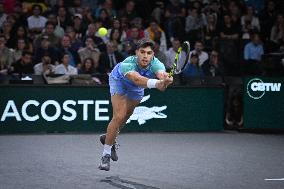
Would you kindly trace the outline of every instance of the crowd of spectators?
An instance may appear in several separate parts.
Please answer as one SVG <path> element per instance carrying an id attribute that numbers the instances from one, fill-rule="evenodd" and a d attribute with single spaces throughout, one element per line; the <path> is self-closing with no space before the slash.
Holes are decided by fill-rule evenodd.
<path id="1" fill-rule="evenodd" d="M 251 0 L 242 1 L 232 0 L 183 0 L 151 1 L 129 0 L 125 1 L 105 0 L 94 0 L 90 1 L 84 0 L 44 0 L 40 1 L 8 0 L 0 0 L 0 74 L 36 74 L 40 75 L 44 73 L 65 74 L 108 74 L 114 66 L 128 56 L 135 54 L 135 44 L 141 37 L 147 37 L 155 41 L 155 54 L 165 65 L 167 69 L 171 68 L 176 51 L 184 40 L 190 41 L 192 49 L 189 60 L 183 74 L 190 76 L 220 76 L 229 75 L 238 76 L 254 74 L 258 75 L 263 73 L 260 63 L 264 54 L 283 51 L 284 47 L 284 20 L 280 5 L 282 1 L 264 0 L 255 1 Z M 100 27 L 108 28 L 107 36 L 101 37 L 97 32 Z"/>

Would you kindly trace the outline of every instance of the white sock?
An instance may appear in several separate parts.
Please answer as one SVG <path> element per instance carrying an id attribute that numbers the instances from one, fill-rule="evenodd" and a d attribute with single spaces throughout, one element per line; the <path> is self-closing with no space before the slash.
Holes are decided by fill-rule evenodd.
<path id="1" fill-rule="evenodd" d="M 111 150 L 112 146 L 110 145 L 104 144 L 104 148 L 102 156 L 105 156 L 107 154 L 111 155 Z"/>

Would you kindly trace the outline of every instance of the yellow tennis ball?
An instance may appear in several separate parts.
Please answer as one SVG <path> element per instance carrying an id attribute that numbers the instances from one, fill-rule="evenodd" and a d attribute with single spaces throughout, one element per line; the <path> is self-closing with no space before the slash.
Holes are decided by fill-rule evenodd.
<path id="1" fill-rule="evenodd" d="M 98 32 L 99 36 L 104 37 L 107 33 L 107 29 L 103 27 L 99 28 Z"/>

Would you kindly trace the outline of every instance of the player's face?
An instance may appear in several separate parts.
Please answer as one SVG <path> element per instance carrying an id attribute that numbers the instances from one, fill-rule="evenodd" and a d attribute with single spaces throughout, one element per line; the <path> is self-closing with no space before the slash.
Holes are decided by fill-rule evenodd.
<path id="1" fill-rule="evenodd" d="M 147 48 L 140 48 L 137 50 L 136 51 L 136 55 L 138 58 L 138 63 L 142 68 L 146 68 L 150 63 L 154 55 L 154 54 L 153 50 L 149 47 L 145 47 Z"/>

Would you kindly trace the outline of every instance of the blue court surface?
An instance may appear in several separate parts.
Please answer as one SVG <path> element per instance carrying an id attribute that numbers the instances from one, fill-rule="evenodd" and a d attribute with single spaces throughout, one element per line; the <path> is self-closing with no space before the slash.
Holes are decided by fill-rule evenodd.
<path id="1" fill-rule="evenodd" d="M 121 133 L 118 139 L 120 146 L 118 152 L 119 158 L 118 162 L 112 162 L 110 172 L 102 171 L 97 168 L 99 164 L 103 146 L 99 142 L 99 134 L 49 134 L 27 135 L 0 135 L 0 189 L 7 189 L 126 189 L 254 189 L 284 189 L 284 135 L 229 132 L 221 132 L 219 133 Z"/>

